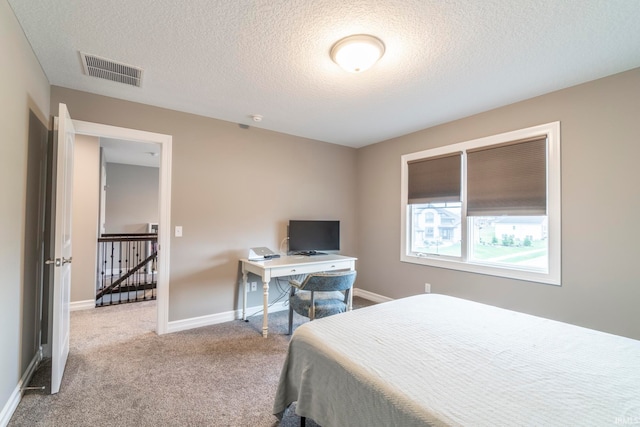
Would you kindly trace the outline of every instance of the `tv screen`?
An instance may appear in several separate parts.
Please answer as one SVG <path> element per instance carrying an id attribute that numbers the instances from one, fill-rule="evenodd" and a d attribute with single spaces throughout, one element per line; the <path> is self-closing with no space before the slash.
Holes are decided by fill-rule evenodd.
<path id="1" fill-rule="evenodd" d="M 340 221 L 334 220 L 289 220 L 289 251 L 295 254 L 313 255 L 318 251 L 338 251 L 340 248 Z"/>

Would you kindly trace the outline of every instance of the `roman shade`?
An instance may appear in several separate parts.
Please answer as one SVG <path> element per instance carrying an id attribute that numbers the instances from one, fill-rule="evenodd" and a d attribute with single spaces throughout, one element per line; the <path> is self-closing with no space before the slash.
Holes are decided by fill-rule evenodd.
<path id="1" fill-rule="evenodd" d="M 547 215 L 547 165 L 546 161 L 547 141 L 546 135 L 466 151 L 467 152 L 467 216 L 473 216 L 502 215 L 525 216 Z"/>
<path id="2" fill-rule="evenodd" d="M 450 202 L 461 202 L 461 152 L 456 152 L 445 155 L 415 160 L 408 162 L 408 204 Z"/>

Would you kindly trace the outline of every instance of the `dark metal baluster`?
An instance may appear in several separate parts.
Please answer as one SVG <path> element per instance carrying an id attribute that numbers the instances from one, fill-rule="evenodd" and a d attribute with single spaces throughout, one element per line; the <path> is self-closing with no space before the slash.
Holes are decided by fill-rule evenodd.
<path id="1" fill-rule="evenodd" d="M 119 278 L 122 277 L 123 272 L 126 267 L 126 257 L 124 260 L 124 269 L 123 266 L 123 242 L 121 241 L 119 245 L 120 250 L 119 253 Z M 118 303 L 121 303 L 121 293 L 118 293 Z M 125 258 L 126 256 L 126 251 L 124 254 Z M 115 289 L 113 289 L 112 292 L 115 292 Z M 112 304 L 113 302 L 113 296 L 112 298 Z"/>
<path id="2" fill-rule="evenodd" d="M 126 257 L 125 261 L 126 269 L 127 274 L 130 270 L 131 248 L 131 242 L 127 240 L 126 245 Z M 130 275 L 126 280 L 124 284 L 125 286 L 125 290 L 127 290 L 130 286 Z M 126 292 L 126 298 L 127 296 L 126 302 L 129 302 L 129 292 Z M 120 290 L 120 294 L 119 294 L 122 298 L 122 288 Z"/>
<path id="3" fill-rule="evenodd" d="M 138 270 L 138 280 L 136 290 L 136 301 L 144 301 L 144 282 L 146 279 L 145 275 L 146 273 L 146 269 L 147 268 L 143 267 Z M 140 265 L 146 257 L 145 258 L 146 248 L 145 250 L 146 241 L 138 241 L 138 265 Z M 142 289 L 142 295 L 139 295 L 139 290 Z"/>
<path id="4" fill-rule="evenodd" d="M 139 268 L 136 272 L 133 285 L 134 289 L 134 301 L 138 302 L 138 288 L 140 280 L 140 270 Z M 138 241 L 136 242 L 135 243 L 135 265 L 139 265 L 140 261 L 140 242 Z"/>
<path id="5" fill-rule="evenodd" d="M 157 273 L 154 272 L 158 271 L 158 266 L 157 247 L 158 249 L 157 237 L 156 237 L 152 244 L 152 251 L 156 254 L 154 258 L 153 257 L 152 270 L 152 275 L 151 279 L 152 283 L 152 299 L 156 299 L 157 276 Z"/>
<path id="6" fill-rule="evenodd" d="M 115 245 L 112 241 L 112 245 L 111 266 L 111 272 L 110 276 L 111 282 L 113 281 L 114 271 L 115 251 Z M 108 305 L 112 305 L 112 301 L 111 290 L 108 295 L 109 295 L 109 300 Z"/>

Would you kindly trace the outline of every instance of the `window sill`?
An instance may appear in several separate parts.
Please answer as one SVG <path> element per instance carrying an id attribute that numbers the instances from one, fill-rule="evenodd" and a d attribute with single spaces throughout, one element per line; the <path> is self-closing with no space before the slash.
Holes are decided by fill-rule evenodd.
<path id="1" fill-rule="evenodd" d="M 454 270 L 494 276 L 525 281 L 561 286 L 560 272 L 552 273 L 542 272 L 538 270 L 528 270 L 505 267 L 500 267 L 483 264 L 469 262 L 465 262 L 450 258 L 442 257 L 437 257 L 425 255 L 421 256 L 411 254 L 401 255 L 401 261 L 409 263 Z"/>

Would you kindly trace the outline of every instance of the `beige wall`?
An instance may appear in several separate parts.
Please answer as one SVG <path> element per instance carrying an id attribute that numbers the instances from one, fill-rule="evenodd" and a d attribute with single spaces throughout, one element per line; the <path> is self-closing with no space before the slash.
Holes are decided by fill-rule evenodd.
<path id="1" fill-rule="evenodd" d="M 634 224 L 640 205 L 638 194 L 617 184 L 639 182 L 638 169 L 631 164 L 638 155 L 638 98 L 630 95 L 640 86 L 638 69 L 536 98 L 361 149 L 356 150 L 253 128 L 244 131 L 235 124 L 53 87 L 52 104 L 66 101 L 74 118 L 174 135 L 172 214 L 173 224 L 184 226 L 184 238 L 172 238 L 170 321 L 232 310 L 238 306 L 238 258 L 244 256 L 246 248 L 261 245 L 277 248 L 285 233 L 288 218 L 335 218 L 343 220 L 343 253 L 358 255 L 358 288 L 395 298 L 421 293 L 425 282 L 431 283 L 433 292 L 445 293 L 628 336 L 640 337 L 637 306 L 640 290 L 633 285 L 634 242 L 640 237 Z M 402 154 L 549 122 L 560 120 L 562 136 L 563 279 L 560 287 L 400 263 L 400 158 Z M 253 293 L 248 304 L 259 305 L 259 296 Z"/>
<path id="2" fill-rule="evenodd" d="M 74 179 L 73 192 L 72 231 L 73 263 L 70 300 L 74 302 L 95 300 L 97 250 L 100 172 L 100 151 L 99 138 L 85 135 L 76 135 L 74 151 Z"/>
<path id="3" fill-rule="evenodd" d="M 640 216 L 640 169 L 637 164 L 640 154 L 640 69 L 631 71 L 532 99 L 367 147 L 358 150 L 358 229 L 359 285 L 369 291 L 395 298 L 422 293 L 425 281 L 432 284 L 432 292 L 453 295 L 640 339 L 640 289 L 636 265 L 640 238 L 638 223 Z M 461 272 L 400 262 L 400 155 L 550 122 L 561 121 L 562 185 L 562 287 Z"/>
<path id="4" fill-rule="evenodd" d="M 106 233 L 148 233 L 147 223 L 158 223 L 159 168 L 114 163 L 106 163 L 106 178 L 107 188 L 106 192 L 105 227 Z"/>
<path id="5" fill-rule="evenodd" d="M 248 247 L 267 246 L 277 250 L 285 237 L 287 221 L 291 218 L 304 219 L 341 219 L 342 253 L 354 254 L 356 245 L 355 213 L 356 209 L 356 150 L 340 146 L 254 128 L 242 129 L 236 124 L 52 86 L 52 105 L 62 102 L 67 104 L 72 118 L 87 121 L 173 135 L 172 182 L 172 231 L 175 224 L 183 227 L 184 237 L 171 239 L 171 263 L 169 320 L 173 321 L 235 310 L 241 306 L 239 299 L 239 258 L 247 256 Z M 261 304 L 261 292 L 252 292 L 249 299 L 249 306 Z"/>
<path id="6" fill-rule="evenodd" d="M 6 1 L 0 1 L 0 86 L 0 126 L 3 132 L 0 148 L 0 193 L 2 200 L 0 204 L 0 287 L 0 364 L 0 412 L 6 407 L 26 367 L 23 361 L 32 359 L 34 355 L 22 354 L 21 335 L 33 334 L 37 324 L 23 322 L 22 313 L 24 304 L 34 304 L 23 296 L 24 276 L 24 266 L 35 262 L 37 254 L 25 254 L 24 238 L 33 230 L 27 230 L 25 224 L 27 204 L 27 164 L 30 110 L 45 126 L 49 125 L 49 84 L 22 31 Z"/>

